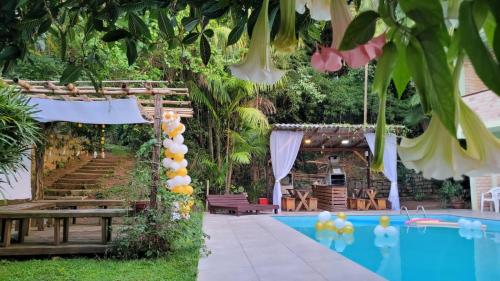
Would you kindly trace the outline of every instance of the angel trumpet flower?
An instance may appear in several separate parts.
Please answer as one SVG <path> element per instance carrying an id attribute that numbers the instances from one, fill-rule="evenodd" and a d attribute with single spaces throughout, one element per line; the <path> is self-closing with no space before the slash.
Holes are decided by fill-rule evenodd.
<path id="1" fill-rule="evenodd" d="M 280 24 L 278 33 L 276 38 L 274 41 L 274 45 L 277 50 L 280 51 L 289 53 L 294 51 L 297 44 L 297 39 L 295 33 L 295 2 L 288 0 L 280 0 Z"/>
<path id="2" fill-rule="evenodd" d="M 471 109 L 461 100 L 458 101 L 459 111 L 459 123 L 463 131 L 467 145 L 466 149 L 462 148 L 456 138 L 449 133 L 436 114 L 432 114 L 432 118 L 428 128 L 422 135 L 413 139 L 403 138 L 398 149 L 399 156 L 406 167 L 423 173 L 423 177 L 443 180 L 452 177 L 459 180 L 463 175 L 475 176 L 498 172 L 500 169 L 500 141 L 487 130 L 483 123 Z"/>
<path id="3" fill-rule="evenodd" d="M 346 0 L 332 0 L 330 8 L 332 29 L 332 44 L 330 48 L 322 48 L 319 57 L 315 52 L 316 57 L 311 58 L 312 67 L 321 72 L 326 71 L 336 71 L 340 69 L 342 64 L 337 63 L 333 64 L 336 67 L 321 67 L 329 62 L 330 66 L 332 61 L 338 62 L 342 60 L 350 67 L 355 68 L 359 68 L 365 65 L 374 59 L 382 55 L 382 49 L 385 44 L 385 33 L 371 39 L 367 43 L 357 46 L 353 49 L 345 51 L 340 51 L 338 50 L 345 33 L 352 19 Z"/>
<path id="4" fill-rule="evenodd" d="M 233 75 L 243 80 L 248 80 L 257 83 L 273 84 L 280 80 L 284 74 L 284 71 L 277 69 L 273 64 L 271 59 L 270 38 L 270 33 L 268 13 L 269 0 L 264 0 L 255 25 L 252 33 L 252 37 L 250 41 L 249 50 L 245 61 L 239 64 L 230 66 L 230 68 Z"/>
<path id="5" fill-rule="evenodd" d="M 311 18 L 315 19 L 316 20 L 330 20 L 331 18 L 329 11 L 330 4 L 330 0 L 297 0 L 295 1 L 296 5 L 295 8 L 298 13 L 302 14 L 306 11 L 305 10 L 306 5 L 309 9 Z M 285 1 L 289 2 L 287 1 L 293 2 L 293 0 L 285 0 Z"/>

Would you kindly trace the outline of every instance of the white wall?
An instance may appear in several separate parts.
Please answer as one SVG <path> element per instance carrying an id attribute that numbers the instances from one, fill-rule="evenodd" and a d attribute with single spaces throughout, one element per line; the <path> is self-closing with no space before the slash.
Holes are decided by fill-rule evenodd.
<path id="1" fill-rule="evenodd" d="M 6 183 L 6 179 L 4 175 L 0 175 L 0 199 L 14 200 L 19 199 L 31 199 L 31 160 L 27 157 L 23 157 L 23 163 L 26 169 L 21 169 L 17 171 L 14 175 L 9 176 L 10 184 Z"/>

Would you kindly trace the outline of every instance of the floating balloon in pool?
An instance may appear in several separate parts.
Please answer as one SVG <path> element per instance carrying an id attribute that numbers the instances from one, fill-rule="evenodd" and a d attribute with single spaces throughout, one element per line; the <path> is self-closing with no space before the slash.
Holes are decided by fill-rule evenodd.
<path id="1" fill-rule="evenodd" d="M 474 221 L 462 218 L 458 220 L 458 225 L 459 229 L 458 232 L 460 236 L 464 238 L 469 240 L 475 238 L 473 239 L 478 239 L 483 238 L 483 230 L 484 226 L 482 224 L 479 220 L 474 220 Z"/>
<path id="2" fill-rule="evenodd" d="M 374 229 L 375 238 L 374 243 L 376 247 L 382 248 L 386 247 L 391 248 L 397 245 L 399 238 L 398 230 L 393 226 L 390 225 L 390 218 L 387 216 L 381 216 L 379 223 Z"/>
<path id="3" fill-rule="evenodd" d="M 323 245 L 329 248 L 331 248 L 333 242 L 333 248 L 338 252 L 343 252 L 347 246 L 354 243 L 354 227 L 352 223 L 348 221 L 346 214 L 342 212 L 337 214 L 336 218 L 332 222 L 330 212 L 325 211 L 318 214 L 318 219 L 315 225 L 316 231 L 316 239 Z"/>

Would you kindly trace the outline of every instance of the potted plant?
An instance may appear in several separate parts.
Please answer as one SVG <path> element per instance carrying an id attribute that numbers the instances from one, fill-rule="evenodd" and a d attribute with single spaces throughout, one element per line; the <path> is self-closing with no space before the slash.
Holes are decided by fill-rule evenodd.
<path id="1" fill-rule="evenodd" d="M 443 201 L 444 208 L 445 206 L 446 208 L 450 202 L 453 208 L 458 209 L 464 208 L 465 203 L 463 199 L 463 195 L 464 191 L 462 186 L 460 182 L 456 182 L 451 180 L 448 180 L 444 181 L 439 191 L 440 194 Z"/>

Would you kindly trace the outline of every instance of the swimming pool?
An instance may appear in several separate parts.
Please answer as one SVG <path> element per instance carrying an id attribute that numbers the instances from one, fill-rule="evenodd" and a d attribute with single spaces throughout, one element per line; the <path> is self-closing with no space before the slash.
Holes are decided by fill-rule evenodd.
<path id="1" fill-rule="evenodd" d="M 396 227 L 398 231 L 398 238 L 396 243 L 391 246 L 383 246 L 375 242 L 374 228 L 378 223 L 380 216 L 349 216 L 348 220 L 355 226 L 354 239 L 350 244 L 340 239 L 326 239 L 316 232 L 315 225 L 317 216 L 275 216 L 276 219 L 337 252 L 373 271 L 391 281 L 406 281 L 423 280 L 427 281 L 464 280 L 491 281 L 500 280 L 500 221 L 479 219 L 487 227 L 487 231 L 480 237 L 467 239 L 460 235 L 458 229 L 444 228 L 410 228 L 405 226 L 406 216 L 391 216 L 391 225 Z M 460 217 L 445 215 L 433 215 L 429 217 L 444 221 L 457 222 Z"/>

